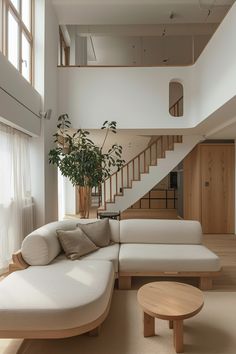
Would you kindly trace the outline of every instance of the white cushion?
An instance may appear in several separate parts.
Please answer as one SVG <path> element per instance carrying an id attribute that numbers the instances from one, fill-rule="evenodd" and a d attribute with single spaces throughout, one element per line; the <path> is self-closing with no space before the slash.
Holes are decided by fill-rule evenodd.
<path id="1" fill-rule="evenodd" d="M 77 260 L 73 261 L 60 259 L 47 266 L 30 267 L 22 271 L 18 271 L 13 273 L 0 282 L 0 330 L 58 330 L 74 328 L 84 325 L 93 321 L 103 314 L 109 302 L 110 297 L 113 290 L 114 274 L 112 263 L 107 261 L 81 261 Z"/>
<path id="2" fill-rule="evenodd" d="M 118 272 L 119 254 L 119 248 L 120 248 L 119 244 L 114 244 L 109 246 L 101 248 L 92 253 L 80 258 L 82 260 L 108 260 L 113 262 L 115 272 Z"/>
<path id="3" fill-rule="evenodd" d="M 120 243 L 154 243 L 171 244 L 200 244 L 202 239 L 202 231 L 200 223 L 197 221 L 180 220 L 140 219 L 133 219 L 128 220 L 120 220 Z"/>
<path id="4" fill-rule="evenodd" d="M 23 241 L 21 250 L 23 258 L 28 264 L 33 265 L 46 265 L 50 263 L 61 251 L 61 247 L 57 235 L 56 230 L 61 229 L 66 230 L 70 230 L 75 229 L 78 223 L 90 223 L 98 219 L 73 219 L 71 220 L 65 220 L 61 221 L 53 222 L 41 227 L 34 231 L 26 237 Z M 109 224 L 111 233 L 111 240 L 114 242 L 119 242 L 119 221 L 115 220 L 109 220 Z"/>
<path id="5" fill-rule="evenodd" d="M 43 226 L 37 229 L 30 234 L 24 239 L 22 244 L 21 251 L 23 257 L 26 262 L 31 265 L 45 265 L 49 263 L 61 252 L 61 247 L 57 235 L 56 230 L 59 229 L 67 230 L 71 230 L 75 228 L 77 222 L 73 220 L 64 220 L 50 223 Z"/>
<path id="6" fill-rule="evenodd" d="M 200 245 L 170 245 L 161 244 L 157 245 L 153 244 L 122 244 L 120 248 L 119 261 L 119 271 L 122 272 L 176 272 L 185 271 L 189 272 L 200 271 L 216 271 L 220 270 L 220 264 L 219 257 L 204 246 Z"/>

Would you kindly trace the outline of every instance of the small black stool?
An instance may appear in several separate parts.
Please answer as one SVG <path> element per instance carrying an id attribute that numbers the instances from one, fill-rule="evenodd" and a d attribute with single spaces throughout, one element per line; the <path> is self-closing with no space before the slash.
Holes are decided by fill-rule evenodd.
<path id="1" fill-rule="evenodd" d="M 120 220 L 120 212 L 97 212 L 97 218 L 98 218 L 102 219 L 107 218 L 115 220 Z"/>

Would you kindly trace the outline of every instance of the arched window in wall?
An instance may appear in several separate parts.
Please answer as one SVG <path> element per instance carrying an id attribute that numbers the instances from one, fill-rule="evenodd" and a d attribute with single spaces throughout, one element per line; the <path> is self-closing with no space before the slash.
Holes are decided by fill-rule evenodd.
<path id="1" fill-rule="evenodd" d="M 183 93 L 183 86 L 180 82 L 172 80 L 169 84 L 169 112 L 171 116 L 175 117 L 179 117 L 183 116 L 183 102 L 184 98 Z"/>

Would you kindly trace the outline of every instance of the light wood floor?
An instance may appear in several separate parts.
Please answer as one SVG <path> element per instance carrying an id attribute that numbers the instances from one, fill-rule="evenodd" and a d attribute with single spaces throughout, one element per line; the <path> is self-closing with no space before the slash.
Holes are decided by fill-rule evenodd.
<path id="1" fill-rule="evenodd" d="M 203 242 L 206 246 L 217 254 L 220 258 L 222 267 L 222 271 L 221 275 L 214 280 L 214 288 L 217 290 L 229 290 L 236 291 L 236 235 L 228 234 L 223 235 L 221 234 L 214 235 L 212 234 L 205 234 L 203 238 Z"/>
<path id="2" fill-rule="evenodd" d="M 121 219 L 136 219 L 140 218 L 145 219 L 178 219 L 177 210 L 175 209 L 128 209 L 121 213 Z M 89 217 L 90 219 L 97 218 L 97 209 L 96 207 L 92 207 L 91 209 L 90 207 Z M 65 217 L 71 218 L 75 217 L 79 217 L 79 215 L 71 215 L 69 214 Z"/>

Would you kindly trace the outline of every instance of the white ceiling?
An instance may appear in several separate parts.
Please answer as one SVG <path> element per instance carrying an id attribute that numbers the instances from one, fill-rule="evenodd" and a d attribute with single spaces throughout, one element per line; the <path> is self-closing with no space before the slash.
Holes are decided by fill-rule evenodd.
<path id="1" fill-rule="evenodd" d="M 222 19 L 229 8 L 234 2 L 234 0 L 108 0 L 52 0 L 56 10 L 60 24 L 102 25 L 106 24 L 111 25 L 149 24 L 174 23 L 203 23 L 207 21 L 209 23 L 219 23 Z M 169 18 L 171 13 L 175 14 L 173 19 Z M 207 18 L 209 8 L 211 12 Z"/>
<path id="2" fill-rule="evenodd" d="M 126 131 L 118 130 L 116 134 L 110 132 L 107 139 L 103 150 L 106 151 L 115 143 L 122 146 L 123 150 L 122 157 L 125 161 L 129 161 L 146 148 L 150 140 L 151 136 L 149 135 L 143 136 Z M 97 129 L 89 130 L 90 134 L 89 137 L 97 146 L 101 147 L 106 133 L 105 130 Z"/>
<path id="3" fill-rule="evenodd" d="M 53 0 L 60 24 L 64 24 L 73 29 L 78 37 L 84 36 L 88 38 L 88 59 L 75 59 L 74 65 L 95 65 L 142 65 L 146 66 L 157 65 L 188 65 L 193 63 L 198 57 L 235 0 L 108 0 Z M 173 19 L 169 18 L 172 13 Z"/>

